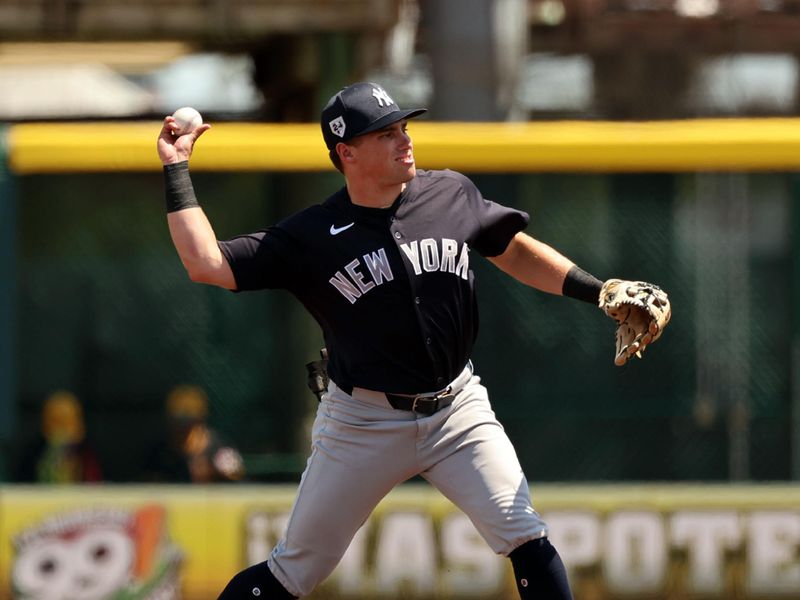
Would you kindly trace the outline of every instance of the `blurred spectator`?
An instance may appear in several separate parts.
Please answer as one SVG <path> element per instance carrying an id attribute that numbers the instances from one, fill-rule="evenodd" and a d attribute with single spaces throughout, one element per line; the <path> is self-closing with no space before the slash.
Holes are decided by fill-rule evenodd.
<path id="1" fill-rule="evenodd" d="M 197 386 L 183 385 L 174 388 L 166 399 L 167 438 L 153 448 L 146 462 L 146 479 L 158 482 L 207 483 L 243 480 L 245 471 L 241 455 L 237 450 L 223 443 L 217 433 L 207 425 L 208 399 L 203 389 Z"/>
<path id="2" fill-rule="evenodd" d="M 19 477 L 20 481 L 44 483 L 67 483 L 98 482 L 102 480 L 102 470 L 96 453 L 86 438 L 86 430 L 82 407 L 77 397 L 70 392 L 61 390 L 53 393 L 44 402 L 41 414 L 41 435 L 26 457 L 21 461 L 21 472 Z"/>

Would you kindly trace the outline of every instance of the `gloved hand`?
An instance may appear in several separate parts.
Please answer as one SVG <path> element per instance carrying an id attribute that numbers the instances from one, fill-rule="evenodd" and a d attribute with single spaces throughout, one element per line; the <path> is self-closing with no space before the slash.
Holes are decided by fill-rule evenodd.
<path id="1" fill-rule="evenodd" d="M 618 323 L 615 335 L 616 349 L 614 361 L 617 366 L 623 366 L 631 356 L 641 357 L 648 345 L 658 340 L 671 317 L 671 306 L 667 294 L 656 285 L 640 281 L 629 281 L 617 279 L 609 279 L 603 285 L 600 293 L 599 308 Z"/>

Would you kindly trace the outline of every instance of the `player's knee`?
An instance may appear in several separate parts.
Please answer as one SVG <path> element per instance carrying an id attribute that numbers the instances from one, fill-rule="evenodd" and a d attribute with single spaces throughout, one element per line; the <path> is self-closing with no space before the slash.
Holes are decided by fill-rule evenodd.
<path id="1" fill-rule="evenodd" d="M 218 600 L 294 600 L 295 596 L 291 595 L 274 576 L 265 561 L 252 566 L 245 569 L 233 577 L 218 598 Z"/>

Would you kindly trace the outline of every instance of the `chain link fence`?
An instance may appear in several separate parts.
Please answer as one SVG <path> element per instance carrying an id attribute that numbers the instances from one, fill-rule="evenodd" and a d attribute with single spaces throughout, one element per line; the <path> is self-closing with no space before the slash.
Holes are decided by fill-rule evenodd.
<path id="1" fill-rule="evenodd" d="M 599 278 L 618 277 L 656 282 L 671 294 L 674 322 L 643 359 L 619 368 L 613 365 L 613 323 L 590 305 L 537 292 L 508 278 L 475 256 L 482 329 L 473 359 L 531 481 L 662 480 L 778 480 L 792 477 L 792 408 L 791 363 L 793 315 L 794 179 L 790 174 L 578 174 L 482 175 L 473 177 L 486 197 L 530 212 L 529 234 L 551 244 Z M 108 480 L 137 481 L 147 449 L 164 434 L 164 398 L 175 384 L 202 385 L 210 397 L 212 424 L 245 454 L 253 480 L 296 479 L 302 469 L 315 400 L 306 387 L 305 362 L 316 359 L 323 339 L 314 322 L 286 292 L 236 294 L 190 283 L 170 243 L 162 203 L 160 175 L 74 175 L 19 177 L 18 326 L 19 450 L 36 430 L 42 400 L 55 389 L 70 389 L 85 405 L 89 434 L 101 453 Z M 196 174 L 197 192 L 220 238 L 261 228 L 321 198 L 341 184 L 336 174 Z"/>

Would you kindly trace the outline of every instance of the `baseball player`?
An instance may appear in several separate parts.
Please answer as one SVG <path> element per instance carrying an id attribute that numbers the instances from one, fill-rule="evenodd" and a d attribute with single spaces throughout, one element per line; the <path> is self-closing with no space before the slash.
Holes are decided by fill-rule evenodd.
<path id="1" fill-rule="evenodd" d="M 328 353 L 329 387 L 320 402 L 312 432 L 312 449 L 284 535 L 266 561 L 236 573 L 220 596 L 220 600 L 280 599 L 306 596 L 333 571 L 355 534 L 381 499 L 396 485 L 420 474 L 465 512 L 494 552 L 510 557 L 521 599 L 571 599 L 563 561 L 548 539 L 548 527 L 532 506 L 528 484 L 512 445 L 497 419 L 470 359 L 479 323 L 471 263 L 479 253 L 511 276 L 539 290 L 599 304 L 602 298 L 617 321 L 617 355 L 622 363 L 657 338 L 668 318 L 669 303 L 657 287 L 616 280 L 612 291 L 549 246 L 523 233 L 530 217 L 525 213 L 485 199 L 468 178 L 454 171 L 417 171 L 407 123 L 425 109 L 401 110 L 382 86 L 362 81 L 335 93 L 321 113 L 322 134 L 333 164 L 344 174 L 345 186 L 323 201 L 263 230 L 219 242 L 195 196 L 187 167 L 195 141 L 210 128 L 207 124 L 178 137 L 173 117 L 165 117 L 157 148 L 164 166 L 168 225 L 174 244 L 191 280 L 238 291 L 284 288 L 298 298 L 320 325 Z"/>

